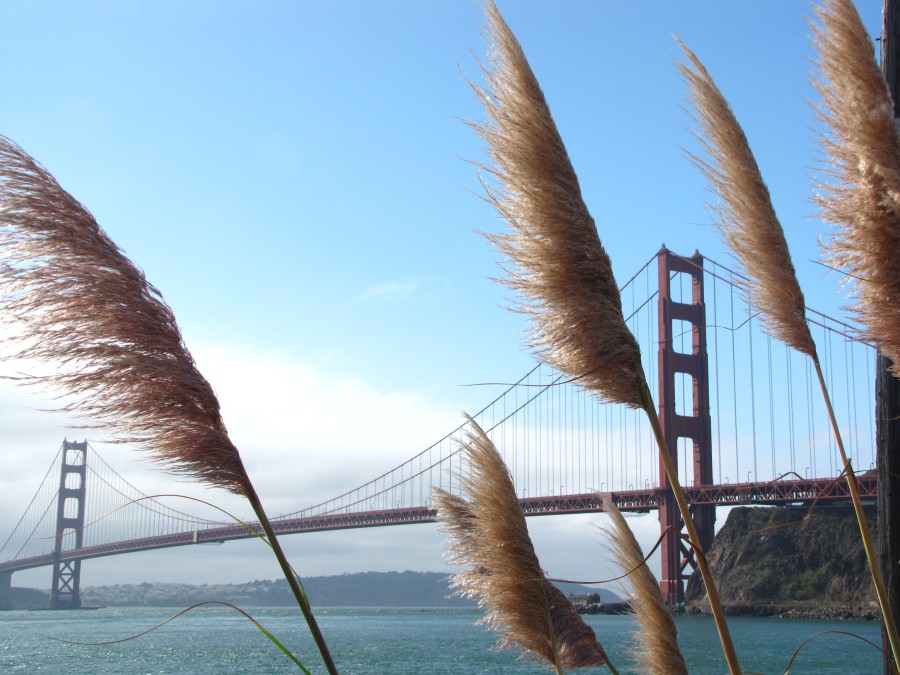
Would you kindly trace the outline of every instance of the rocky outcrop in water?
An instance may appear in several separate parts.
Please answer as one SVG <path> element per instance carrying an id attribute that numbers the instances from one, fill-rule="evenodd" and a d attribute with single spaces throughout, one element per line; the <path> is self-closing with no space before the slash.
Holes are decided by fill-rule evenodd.
<path id="1" fill-rule="evenodd" d="M 732 510 L 708 553 L 709 563 L 727 614 L 816 618 L 875 618 L 877 614 L 874 589 L 852 508 L 848 506 L 817 506 L 811 512 L 806 508 L 737 507 Z M 686 590 L 686 612 L 701 612 L 707 596 L 700 576 L 695 572 L 689 581 Z M 874 512 L 867 511 L 870 527 L 874 527 Z"/>

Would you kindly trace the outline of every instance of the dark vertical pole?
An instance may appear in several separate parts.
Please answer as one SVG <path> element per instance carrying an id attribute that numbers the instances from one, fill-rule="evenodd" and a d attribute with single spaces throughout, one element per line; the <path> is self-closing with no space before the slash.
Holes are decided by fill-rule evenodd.
<path id="1" fill-rule="evenodd" d="M 889 373 L 891 361 L 879 353 L 877 361 L 876 404 L 877 480 L 877 533 L 880 561 L 888 595 L 888 604 L 895 617 L 900 617 L 900 520 L 900 432 L 900 381 Z M 894 116 L 900 118 L 900 76 L 900 71 L 900 0 L 883 0 L 883 19 L 881 49 L 881 59 L 882 67 L 894 105 Z M 889 675 L 893 672 L 890 646 L 886 632 L 882 624 L 882 641 L 885 652 L 884 663 L 884 674 Z"/>
<path id="2" fill-rule="evenodd" d="M 877 481 L 877 534 L 880 563 L 888 596 L 888 604 L 895 617 L 900 617 L 900 571 L 897 566 L 900 561 L 900 543 L 898 539 L 900 524 L 900 475 L 900 407 L 900 381 L 888 372 L 891 361 L 879 353 L 877 360 L 876 405 Z M 884 674 L 889 675 L 894 672 L 890 646 L 887 634 L 882 624 L 882 639 L 884 652 Z"/>

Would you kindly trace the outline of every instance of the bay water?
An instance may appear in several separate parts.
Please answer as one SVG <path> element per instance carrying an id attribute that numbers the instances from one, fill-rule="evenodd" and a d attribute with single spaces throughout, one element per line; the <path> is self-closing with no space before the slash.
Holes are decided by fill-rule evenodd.
<path id="1" fill-rule="evenodd" d="M 227 608 L 214 606 L 197 609 L 140 638 L 116 644 L 80 647 L 53 638 L 79 642 L 111 642 L 149 629 L 179 610 L 160 608 L 109 608 L 86 611 L 21 611 L 0 613 L 0 673 L 87 675 L 106 673 L 220 675 L 235 673 L 294 673 L 301 672 L 244 617 Z M 346 675 L 395 674 L 476 674 L 487 673 L 528 675 L 553 672 L 544 665 L 519 659 L 515 652 L 493 650 L 497 638 L 475 624 L 482 613 L 472 609 L 320 608 L 315 611 L 340 671 Z M 848 631 L 880 644 L 880 628 L 876 622 L 743 618 L 728 620 L 745 672 L 783 673 L 794 651 L 806 639 L 824 631 Z M 832 673 L 881 674 L 881 655 L 873 647 L 843 634 L 830 633 L 809 641 L 794 662 L 791 673 L 827 674 Z M 678 617 L 680 643 L 692 674 L 718 674 L 727 671 L 712 618 Z M 244 608 L 288 646 L 313 673 L 324 673 L 301 616 L 292 608 Z M 629 616 L 585 616 L 621 673 L 640 673 L 627 653 L 635 626 Z"/>

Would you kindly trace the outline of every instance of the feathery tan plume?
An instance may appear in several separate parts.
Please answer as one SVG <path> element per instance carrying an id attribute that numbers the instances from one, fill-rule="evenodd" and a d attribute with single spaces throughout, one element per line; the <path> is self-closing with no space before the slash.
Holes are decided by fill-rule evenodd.
<path id="1" fill-rule="evenodd" d="M 815 346 L 805 316 L 805 301 L 797 279 L 782 227 L 777 218 L 770 197 L 744 133 L 733 112 L 706 69 L 690 49 L 679 41 L 690 64 L 678 63 L 681 74 L 690 87 L 690 98 L 698 128 L 696 135 L 710 157 L 709 162 L 691 154 L 693 161 L 707 178 L 721 202 L 714 210 L 717 227 L 740 264 L 748 280 L 743 286 L 751 304 L 759 310 L 768 332 L 792 347 L 810 356 L 815 355 Z"/>
<path id="2" fill-rule="evenodd" d="M 814 26 L 815 42 L 818 53 L 819 78 L 815 83 L 822 100 L 817 112 L 831 130 L 831 138 L 823 136 L 822 143 L 831 163 L 826 172 L 837 182 L 820 182 L 817 187 L 820 193 L 816 200 L 824 220 L 838 227 L 826 245 L 829 263 L 849 272 L 855 298 L 851 309 L 864 326 L 864 336 L 874 341 L 894 363 L 893 372 L 900 377 L 900 271 L 897 262 L 900 257 L 900 139 L 886 82 L 875 58 L 873 45 L 852 2 L 845 0 L 827 0 L 816 12 L 821 25 Z"/>
<path id="3" fill-rule="evenodd" d="M 488 611 L 483 621 L 501 636 L 500 646 L 504 648 L 520 648 L 559 669 L 606 665 L 608 660 L 592 629 L 584 622 L 566 597 L 549 582 L 536 557 L 508 470 L 493 444 L 477 424 L 469 418 L 471 428 L 462 449 L 469 462 L 471 472 L 459 478 L 461 486 L 471 501 L 436 488 L 434 499 L 442 529 L 450 535 L 453 563 L 471 565 L 470 569 L 454 576 L 453 586 L 460 595 L 477 599 Z"/>
<path id="4" fill-rule="evenodd" d="M 199 373 L 185 345 L 171 311 L 157 291 L 100 228 L 90 213 L 58 184 L 50 174 L 14 143 L 0 136 L 0 248 L 3 260 L 0 270 L 2 320 L 20 323 L 22 348 L 6 358 L 33 359 L 54 365 L 54 374 L 18 378 L 70 398 L 61 409 L 77 413 L 113 430 L 118 440 L 141 444 L 157 462 L 169 469 L 246 496 L 253 490 L 238 452 L 229 439 L 213 389 Z"/>
<path id="5" fill-rule="evenodd" d="M 505 283 L 520 294 L 519 310 L 531 316 L 531 343 L 543 361 L 567 374 L 601 399 L 644 409 L 650 421 L 678 506 L 692 542 L 700 542 L 676 470 L 669 454 L 641 362 L 640 351 L 623 318 L 620 298 L 609 260 L 581 194 L 579 184 L 540 87 L 516 39 L 491 0 L 486 1 L 488 33 L 493 42 L 485 74 L 487 88 L 475 90 L 491 119 L 475 128 L 486 141 L 493 166 L 485 168 L 499 184 L 496 188 L 485 185 L 488 199 L 511 227 L 507 234 L 488 236 L 504 256 L 508 275 Z M 740 669 L 716 590 L 701 553 L 699 564 L 709 592 L 710 602 L 730 670 Z"/>
<path id="6" fill-rule="evenodd" d="M 611 523 L 609 549 L 623 574 L 627 573 L 633 592 L 630 603 L 639 627 L 635 634 L 636 647 L 633 651 L 636 660 L 641 664 L 643 672 L 665 675 L 677 675 L 688 672 L 678 644 L 677 630 L 671 614 L 666 606 L 657 581 L 647 566 L 640 546 L 624 518 L 609 494 L 601 495 L 602 507 L 610 517 Z"/>
<path id="7" fill-rule="evenodd" d="M 483 168 L 497 180 L 498 188 L 485 186 L 487 198 L 509 224 L 511 232 L 488 236 L 504 257 L 507 277 L 503 282 L 519 294 L 519 310 L 531 317 L 530 345 L 544 362 L 568 374 L 603 399 L 643 408 L 639 384 L 643 378 L 639 347 L 623 320 L 620 296 L 609 260 L 581 194 L 579 183 L 538 83 L 516 39 L 491 0 L 485 8 L 488 36 L 493 41 L 485 74 L 487 89 L 475 88 L 491 121 L 474 126 L 487 143 L 493 166 Z"/>
<path id="8" fill-rule="evenodd" d="M 900 253 L 900 138 L 887 85 L 874 57 L 874 48 L 852 3 L 846 0 L 827 0 L 816 12 L 821 25 L 814 26 L 820 74 L 816 86 L 822 98 L 818 111 L 821 119 L 831 128 L 831 138 L 823 136 L 822 142 L 832 165 L 826 171 L 836 183 L 819 182 L 820 196 L 816 197 L 823 219 L 839 227 L 826 247 L 831 263 L 848 271 L 855 283 L 854 290 L 856 300 L 851 309 L 864 325 L 863 335 L 876 343 L 884 354 L 893 361 L 892 374 L 900 376 L 900 275 L 897 270 L 897 258 Z M 858 487 L 829 403 L 829 411 L 851 494 L 893 658 L 894 667 L 900 672 L 900 632 L 890 604 L 880 565 L 861 504 Z M 825 389 L 824 378 L 819 370 L 820 384 Z"/>
<path id="9" fill-rule="evenodd" d="M 54 365 L 55 373 L 18 379 L 59 393 L 70 400 L 60 409 L 80 414 L 113 431 L 119 441 L 139 444 L 166 468 L 246 497 L 255 511 L 309 627 L 329 673 L 338 672 L 301 586 L 283 551 L 222 420 L 218 401 L 209 383 L 202 377 L 184 343 L 173 315 L 160 294 L 96 223 L 92 215 L 59 185 L 50 174 L 14 143 L 0 136 L 0 321 L 18 321 L 22 346 L 17 353 L 4 357 L 31 359 Z"/>

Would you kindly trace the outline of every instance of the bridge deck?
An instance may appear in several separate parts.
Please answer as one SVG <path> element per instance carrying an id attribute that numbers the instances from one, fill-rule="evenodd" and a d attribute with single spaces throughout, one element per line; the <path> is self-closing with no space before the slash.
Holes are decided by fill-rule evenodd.
<path id="1" fill-rule="evenodd" d="M 725 506 L 748 505 L 807 505 L 819 501 L 831 503 L 849 500 L 849 492 L 845 480 L 806 479 L 693 487 L 684 489 L 690 504 Z M 332 513 L 300 518 L 275 519 L 272 523 L 276 533 L 283 534 L 431 522 L 435 521 L 435 510 L 426 505 L 404 508 L 354 513 Z M 207 543 L 218 543 L 257 536 L 261 529 L 258 523 L 249 523 L 254 533 L 239 525 L 232 525 L 118 542 L 64 551 L 60 560 L 81 560 L 146 550 Z M 544 497 L 522 498 L 520 504 L 526 516 L 570 514 L 602 511 L 596 493 Z M 647 512 L 658 508 L 660 489 L 612 492 L 615 503 L 622 511 Z M 0 573 L 8 573 L 54 564 L 53 553 L 44 555 L 0 563 Z M 858 476 L 862 498 L 870 499 L 876 496 L 876 477 L 873 471 Z"/>

